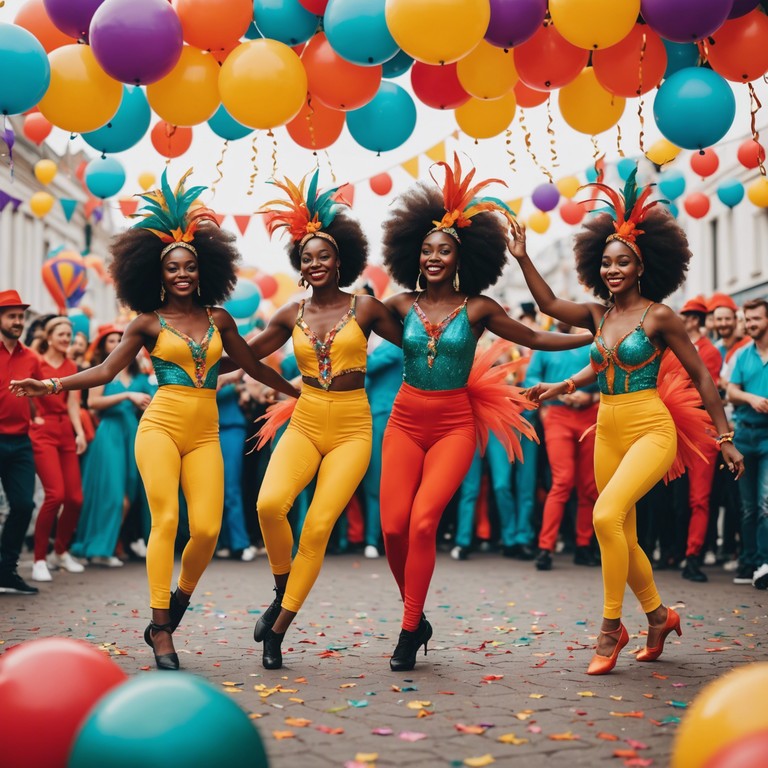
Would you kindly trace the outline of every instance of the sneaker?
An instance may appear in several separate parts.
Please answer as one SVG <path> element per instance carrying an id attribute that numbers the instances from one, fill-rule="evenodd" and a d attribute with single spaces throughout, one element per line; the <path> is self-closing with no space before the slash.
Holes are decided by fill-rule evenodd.
<path id="1" fill-rule="evenodd" d="M 738 570 L 739 566 L 739 562 L 738 559 L 733 559 L 723 563 L 722 568 L 727 572 L 732 572 Z"/>
<path id="2" fill-rule="evenodd" d="M 229 559 L 231 556 L 231 552 L 229 548 L 221 548 L 215 552 L 215 557 L 222 559 Z"/>
<path id="3" fill-rule="evenodd" d="M 16 570 L 9 572 L 0 572 L 0 593 L 34 595 L 39 593 L 38 588 L 30 585 L 21 578 Z"/>
<path id="4" fill-rule="evenodd" d="M 768 563 L 764 563 L 753 573 L 752 583 L 755 588 L 763 590 L 768 589 Z"/>
<path id="5" fill-rule="evenodd" d="M 367 545 L 364 550 L 364 557 L 368 559 L 375 559 L 380 557 L 380 555 L 377 547 L 373 545 Z"/>
<path id="6" fill-rule="evenodd" d="M 467 548 L 463 547 L 457 545 L 452 548 L 450 553 L 450 557 L 455 560 L 459 561 L 463 561 L 468 559 L 468 553 Z"/>
<path id="7" fill-rule="evenodd" d="M 240 560 L 244 562 L 250 562 L 254 560 L 257 555 L 257 548 L 251 545 L 245 548 L 242 552 L 240 556 Z"/>
<path id="8" fill-rule="evenodd" d="M 74 558 L 73 558 L 69 552 L 65 552 L 60 555 L 54 552 L 48 555 L 47 562 L 50 569 L 57 569 L 61 568 L 71 573 L 82 573 L 85 569 L 83 565 Z"/>
<path id="9" fill-rule="evenodd" d="M 707 582 L 708 578 L 704 572 L 700 568 L 701 560 L 699 555 L 689 555 L 686 559 L 685 567 L 682 572 L 682 578 L 696 582 Z"/>
<path id="10" fill-rule="evenodd" d="M 752 584 L 753 576 L 755 569 L 751 564 L 740 564 L 733 579 L 733 584 Z"/>
<path id="11" fill-rule="evenodd" d="M 124 565 L 123 561 L 114 556 L 106 557 L 98 556 L 90 558 L 90 564 L 111 568 L 120 567 Z"/>
<path id="12" fill-rule="evenodd" d="M 44 582 L 48 582 L 53 581 L 45 560 L 38 560 L 33 562 L 31 579 L 35 581 Z"/>
<path id="13" fill-rule="evenodd" d="M 143 538 L 141 538 L 129 544 L 129 548 L 133 554 L 137 557 L 141 559 L 146 559 L 147 553 L 147 549 L 146 544 Z"/>
<path id="14" fill-rule="evenodd" d="M 548 571 L 552 569 L 552 554 L 547 550 L 541 549 L 535 559 L 535 565 L 537 570 L 542 571 Z"/>
<path id="15" fill-rule="evenodd" d="M 703 562 L 704 566 L 711 566 L 717 564 L 717 557 L 715 553 L 711 551 L 707 551 L 704 557 Z"/>

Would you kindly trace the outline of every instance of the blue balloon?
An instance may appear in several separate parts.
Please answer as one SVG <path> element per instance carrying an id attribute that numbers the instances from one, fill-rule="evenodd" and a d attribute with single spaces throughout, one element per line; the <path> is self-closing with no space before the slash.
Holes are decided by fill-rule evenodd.
<path id="1" fill-rule="evenodd" d="M 696 66 L 699 56 L 699 51 L 697 45 L 692 43 L 677 43 L 661 38 L 667 52 L 667 66 L 664 75 L 664 79 L 669 77 L 680 69 Z"/>
<path id="2" fill-rule="evenodd" d="M 85 184 L 89 191 L 95 196 L 102 199 L 116 195 L 124 185 L 126 178 L 125 170 L 120 162 L 112 157 L 101 157 L 91 160 L 86 167 L 84 177 Z"/>
<path id="3" fill-rule="evenodd" d="M 207 121 L 209 126 L 214 133 L 226 140 L 235 140 L 240 139 L 252 133 L 254 129 L 244 126 L 231 117 L 223 105 L 220 105 L 212 117 Z"/>
<path id="4" fill-rule="evenodd" d="M 588 183 L 595 183 L 598 177 L 598 173 L 594 166 L 588 166 L 585 172 L 585 175 Z"/>
<path id="5" fill-rule="evenodd" d="M 7 115 L 19 114 L 35 106 L 44 95 L 49 86 L 51 74 L 49 61 L 45 50 L 35 36 L 26 29 L 12 24 L 0 23 L 0 101 L 0 114 Z"/>
<path id="6" fill-rule="evenodd" d="M 259 33 L 264 37 L 280 41 L 289 46 L 294 46 L 307 41 L 312 37 L 318 27 L 318 16 L 305 9 L 298 0 L 254 0 L 254 23 Z"/>
<path id="7" fill-rule="evenodd" d="M 397 54 L 387 61 L 382 64 L 382 76 L 389 79 L 398 77 L 409 71 L 414 61 L 414 59 L 403 51 L 401 49 Z"/>
<path id="8" fill-rule="evenodd" d="M 342 58 L 362 66 L 369 66 L 381 64 L 393 57 L 400 48 L 388 30 L 385 15 L 386 0 L 366 0 L 365 4 L 357 0 L 329 0 L 323 19 L 323 27 L 330 45 Z"/>
<path id="9" fill-rule="evenodd" d="M 114 153 L 124 151 L 137 144 L 149 128 L 151 117 L 151 110 L 144 92 L 140 86 L 124 85 L 121 103 L 116 114 L 106 125 L 94 131 L 82 134 L 83 139 L 93 148 L 103 153 Z"/>
<path id="10" fill-rule="evenodd" d="M 617 171 L 619 176 L 623 181 L 627 180 L 632 171 L 636 169 L 637 165 L 637 161 L 630 158 L 621 158 L 617 164 Z"/>
<path id="11" fill-rule="evenodd" d="M 413 100 L 406 90 L 394 83 L 384 80 L 380 85 L 376 95 L 371 102 L 358 109 L 349 111 L 346 118 L 347 126 L 354 140 L 361 146 L 377 153 L 394 149 L 404 143 L 411 135 L 416 125 L 417 111 Z"/>
<path id="12" fill-rule="evenodd" d="M 664 137 L 677 146 L 687 149 L 702 149 L 718 142 L 729 130 L 734 120 L 736 107 L 735 98 L 729 83 L 714 71 L 698 67 L 689 67 L 678 71 L 662 83 L 656 94 L 654 102 L 654 116 L 656 124 Z"/>
<path id="13" fill-rule="evenodd" d="M 673 217 L 677 218 L 679 214 L 679 208 L 675 203 L 671 201 L 665 202 L 660 204 L 667 208 Z"/>
<path id="14" fill-rule="evenodd" d="M 719 199 L 723 204 L 730 208 L 734 207 L 740 203 L 744 197 L 745 192 L 743 184 L 737 180 L 725 180 L 719 184 L 716 191 Z"/>
<path id="15" fill-rule="evenodd" d="M 223 306 L 233 317 L 238 319 L 249 318 L 256 312 L 260 304 L 261 296 L 259 289 L 255 284 L 249 280 L 239 279 L 236 284 L 235 288 L 229 299 L 224 302 Z"/>
<path id="16" fill-rule="evenodd" d="M 671 170 L 662 174 L 658 183 L 658 190 L 667 200 L 675 200 L 685 192 L 686 182 L 684 175 L 680 172 L 676 170 Z"/>
<path id="17" fill-rule="evenodd" d="M 248 28 L 244 34 L 244 37 L 249 40 L 259 39 L 263 37 L 257 28 L 254 22 L 252 20 Z"/>

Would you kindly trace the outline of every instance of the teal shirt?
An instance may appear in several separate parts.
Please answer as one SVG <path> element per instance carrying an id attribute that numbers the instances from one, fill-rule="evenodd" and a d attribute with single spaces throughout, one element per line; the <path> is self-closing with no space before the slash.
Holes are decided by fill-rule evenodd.
<path id="1" fill-rule="evenodd" d="M 744 392 L 762 397 L 768 397 L 768 363 L 764 363 L 758 353 L 754 343 L 749 343 L 739 351 L 730 378 L 730 382 L 740 387 Z M 747 404 L 735 406 L 734 411 L 734 420 L 737 426 L 748 425 L 754 427 L 768 427 L 768 414 L 759 413 Z"/>
<path id="2" fill-rule="evenodd" d="M 524 387 L 530 387 L 541 382 L 555 382 L 562 381 L 578 372 L 588 365 L 590 360 L 590 352 L 587 345 L 576 349 L 557 351 L 534 351 L 527 369 Z M 576 390 L 593 393 L 598 391 L 598 384 L 594 383 Z M 563 406 L 566 405 L 556 398 L 547 402 L 547 406 Z"/>
<path id="3" fill-rule="evenodd" d="M 390 413 L 396 396 L 403 378 L 403 353 L 399 347 L 385 340 L 380 343 L 368 356 L 366 370 L 365 388 L 373 415 Z"/>

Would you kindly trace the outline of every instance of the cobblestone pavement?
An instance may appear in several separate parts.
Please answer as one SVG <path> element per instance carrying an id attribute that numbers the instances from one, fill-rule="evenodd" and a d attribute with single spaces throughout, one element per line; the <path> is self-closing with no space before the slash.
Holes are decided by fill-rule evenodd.
<path id="1" fill-rule="evenodd" d="M 264 671 L 252 635 L 254 621 L 272 598 L 270 572 L 263 556 L 251 563 L 213 561 L 175 638 L 184 669 L 202 676 L 229 693 L 255 719 L 274 768 L 341 766 L 375 762 L 377 766 L 441 766 L 464 765 L 529 766 L 668 765 L 676 724 L 701 687 L 734 666 L 767 658 L 768 593 L 731 583 L 731 576 L 718 568 L 710 568 L 708 585 L 686 583 L 676 571 L 656 574 L 663 599 L 682 613 L 683 637 L 671 636 L 661 661 L 651 664 L 636 663 L 633 655 L 644 645 L 644 616 L 628 591 L 624 617 L 631 639 L 612 675 L 591 678 L 585 674 L 599 622 L 601 589 L 599 569 L 574 566 L 566 556 L 556 557 L 554 571 L 539 574 L 532 565 L 485 553 L 457 563 L 440 554 L 426 610 L 435 632 L 427 656 L 420 655 L 412 673 L 391 673 L 387 662 L 399 633 L 400 602 L 385 560 L 368 560 L 351 555 L 328 557 L 312 594 L 284 642 L 284 669 Z M 0 595 L 0 649 L 40 636 L 63 636 L 84 639 L 106 648 L 128 674 L 156 674 L 151 653 L 141 638 L 148 619 L 144 566 L 135 562 L 119 569 L 87 568 L 84 574 L 57 573 L 36 598 Z"/>

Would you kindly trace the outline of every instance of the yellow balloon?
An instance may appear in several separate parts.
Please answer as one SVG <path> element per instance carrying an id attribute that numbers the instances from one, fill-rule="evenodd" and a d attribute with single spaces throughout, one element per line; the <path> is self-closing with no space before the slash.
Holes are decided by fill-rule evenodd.
<path id="1" fill-rule="evenodd" d="M 536 210 L 527 218 L 527 227 L 540 234 L 545 233 L 549 228 L 551 220 L 549 214 L 545 212 Z"/>
<path id="2" fill-rule="evenodd" d="M 218 88 L 219 64 L 213 56 L 196 48 L 185 45 L 178 63 L 170 73 L 160 80 L 147 86 L 147 98 L 152 109 L 169 124 L 179 126 L 193 126 L 208 120 L 216 111 L 220 103 Z"/>
<path id="3" fill-rule="evenodd" d="M 768 207 L 768 178 L 760 177 L 747 187 L 747 195 L 749 199 L 755 206 L 763 208 Z"/>
<path id="4" fill-rule="evenodd" d="M 273 275 L 278 285 L 277 290 L 270 299 L 274 305 L 278 307 L 288 302 L 290 298 L 302 290 L 297 286 L 297 279 L 284 273 L 278 273 Z"/>
<path id="5" fill-rule="evenodd" d="M 583 70 L 573 81 L 560 89 L 558 96 L 559 109 L 564 119 L 574 130 L 589 135 L 596 135 L 605 131 L 616 125 L 623 113 L 626 99 L 611 94 L 599 84 L 592 68 L 588 67 Z"/>
<path id="6" fill-rule="evenodd" d="M 145 191 L 149 190 L 155 187 L 156 183 L 156 176 L 151 172 L 146 171 L 139 174 L 138 178 L 138 182 L 142 189 Z"/>
<path id="7" fill-rule="evenodd" d="M 57 165 L 54 161 L 47 159 L 42 159 L 34 165 L 34 172 L 37 179 L 40 183 L 46 185 L 50 184 L 55 177 L 58 169 Z"/>
<path id="8" fill-rule="evenodd" d="M 101 69 L 88 45 L 73 44 L 63 46 L 52 51 L 48 56 L 51 69 L 51 78 L 48 90 L 38 105 L 40 111 L 49 122 L 72 133 L 81 133 L 93 131 L 105 125 L 116 114 L 122 99 L 124 85 L 110 77 Z"/>
<path id="9" fill-rule="evenodd" d="M 768 662 L 750 664 L 734 669 L 707 685 L 694 700 L 692 705 L 688 708 L 675 736 L 671 764 L 672 768 L 703 768 L 718 751 L 740 739 L 759 732 L 768 730 L 768 708 L 759 704 L 764 698 L 768 683 Z"/>
<path id="10" fill-rule="evenodd" d="M 305 104 L 307 92 L 307 76 L 303 65 L 297 54 L 287 45 L 271 39 L 258 39 L 241 44 L 232 51 L 221 66 L 219 77 L 219 87 L 222 103 L 231 116 L 240 123 L 252 128 L 265 130 L 283 125 L 295 117 Z"/>
<path id="11" fill-rule="evenodd" d="M 577 47 L 587 49 L 600 49 L 613 46 L 627 36 L 635 24 L 640 13 L 641 0 L 550 0 L 549 9 L 554 26 L 563 37 Z"/>
<path id="12" fill-rule="evenodd" d="M 645 153 L 647 158 L 656 165 L 661 166 L 674 160 L 681 151 L 681 148 L 676 146 L 666 139 L 662 138 L 655 142 Z"/>
<path id="13" fill-rule="evenodd" d="M 386 0 L 385 17 L 388 30 L 403 51 L 417 60 L 428 64 L 439 65 L 459 61 L 477 46 L 486 33 L 490 19 L 490 0 Z"/>
<path id="14" fill-rule="evenodd" d="M 518 75 L 514 64 L 513 53 L 481 40 L 477 47 L 457 63 L 457 73 L 459 81 L 466 92 L 479 99 L 497 99 L 508 93 L 518 81 Z"/>
<path id="15" fill-rule="evenodd" d="M 41 218 L 48 214 L 53 206 L 55 201 L 54 197 L 50 193 L 43 191 L 38 191 L 32 195 L 29 202 L 31 211 L 36 217 Z"/>
<path id="16" fill-rule="evenodd" d="M 556 181 L 556 187 L 562 196 L 568 199 L 572 199 L 578 191 L 581 185 L 581 183 L 577 177 L 573 176 L 567 176 Z"/>
<path id="17" fill-rule="evenodd" d="M 493 137 L 505 131 L 513 120 L 516 110 L 516 98 L 512 91 L 500 98 L 492 100 L 484 100 L 473 98 L 453 111 L 460 129 L 469 136 L 478 139 Z"/>

